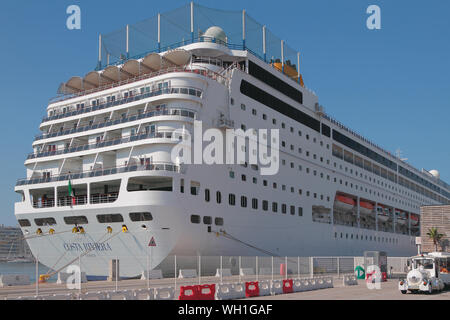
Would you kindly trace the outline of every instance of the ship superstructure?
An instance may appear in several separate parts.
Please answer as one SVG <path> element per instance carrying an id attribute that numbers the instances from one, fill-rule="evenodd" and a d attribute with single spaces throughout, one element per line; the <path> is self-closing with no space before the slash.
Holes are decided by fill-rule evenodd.
<path id="1" fill-rule="evenodd" d="M 121 261 L 121 275 L 133 277 L 146 269 L 149 244 L 152 238 L 158 243 L 151 251 L 150 268 L 155 268 L 172 256 L 261 255 L 262 251 L 282 256 L 331 256 L 362 255 L 363 250 L 382 250 L 393 256 L 409 256 L 416 252 L 414 238 L 420 234 L 420 206 L 450 203 L 450 189 L 437 172 L 419 171 L 328 116 L 318 102 L 318 97 L 304 85 L 299 69 L 300 58 L 280 40 L 274 47 L 274 36 L 261 24 L 255 41 L 250 37 L 256 23 L 244 12 L 231 14 L 242 23 L 240 35 L 211 19 L 204 26 L 196 28 L 195 12 L 206 13 L 209 9 L 191 3 L 185 8 L 187 27 L 181 38 L 166 46 L 161 39 L 164 15 L 158 15 L 157 42 L 153 51 L 130 58 L 130 30 L 138 29 L 139 24 L 126 27 L 126 47 L 114 62 L 112 53 L 105 49 L 105 36 L 101 42 L 98 68 L 83 77 L 74 77 L 59 87 L 60 96 L 51 101 L 26 161 L 27 177 L 19 180 L 15 188 L 24 201 L 15 204 L 15 213 L 33 254 L 45 265 L 57 269 L 83 255 L 82 269 L 89 275 L 102 276 L 107 274 L 109 261 L 116 258 Z M 195 121 L 201 121 L 204 129 L 279 129 L 279 173 L 273 176 L 261 176 L 259 166 L 246 163 L 235 165 L 184 164 L 171 161 L 171 150 L 179 141 L 173 138 L 174 131 L 193 132 Z"/>

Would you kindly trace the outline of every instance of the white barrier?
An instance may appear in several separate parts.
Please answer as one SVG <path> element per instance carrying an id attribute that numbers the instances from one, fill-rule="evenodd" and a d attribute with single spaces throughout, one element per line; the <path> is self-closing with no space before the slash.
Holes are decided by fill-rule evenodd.
<path id="1" fill-rule="evenodd" d="M 230 277 L 232 276 L 231 271 L 231 269 L 222 269 L 222 275 L 224 277 Z M 216 273 L 215 277 L 220 277 L 221 275 L 220 276 L 220 271 L 221 269 L 216 269 Z"/>
<path id="2" fill-rule="evenodd" d="M 325 282 L 323 278 L 319 278 L 317 279 L 316 280 L 316 289 L 324 289 L 325 287 Z"/>
<path id="3" fill-rule="evenodd" d="M 239 283 L 235 283 L 234 285 L 233 283 L 234 299 L 241 299 L 245 298 L 245 284 Z"/>
<path id="4" fill-rule="evenodd" d="M 306 291 L 307 285 L 308 284 L 306 281 L 306 287 L 303 283 L 304 280 L 296 279 L 294 280 L 293 281 L 293 291 L 296 292 L 301 292 Z"/>
<path id="5" fill-rule="evenodd" d="M 162 270 L 158 269 L 159 270 L 151 270 L 148 272 L 143 271 L 141 276 L 141 280 L 147 280 L 146 274 L 147 275 L 148 273 L 149 279 L 163 279 L 163 277 Z"/>
<path id="6" fill-rule="evenodd" d="M 324 279 L 325 283 L 325 288 L 332 288 L 334 287 L 333 282 L 333 277 L 327 277 Z"/>
<path id="7" fill-rule="evenodd" d="M 254 275 L 254 271 L 253 268 L 240 268 L 240 276 L 252 276 Z"/>
<path id="8" fill-rule="evenodd" d="M 68 278 L 72 276 L 74 279 L 74 275 L 73 273 L 69 273 L 59 272 L 58 274 L 58 278 L 56 284 L 66 284 L 68 279 Z M 87 279 L 86 274 L 85 272 L 81 272 L 81 283 L 87 283 Z"/>
<path id="9" fill-rule="evenodd" d="M 72 294 L 52 294 L 54 295 L 40 296 L 39 295 L 39 300 L 57 301 L 70 300 L 74 300 L 74 295 Z"/>
<path id="10" fill-rule="evenodd" d="M 317 290 L 318 288 L 318 284 L 317 279 L 313 278 L 308 280 L 309 284 L 309 290 Z"/>
<path id="11" fill-rule="evenodd" d="M 82 293 L 79 297 L 79 300 L 108 300 L 109 297 L 107 292 L 88 292 L 83 294 Z"/>
<path id="12" fill-rule="evenodd" d="M 232 284 L 218 284 L 216 288 L 216 292 L 215 297 L 216 300 L 227 300 L 234 299 L 234 289 Z"/>
<path id="13" fill-rule="evenodd" d="M 16 274 L 10 274 L 8 275 L 0 275 L 0 287 L 13 286 L 17 286 L 30 285 L 30 278 L 28 275 Z"/>
<path id="14" fill-rule="evenodd" d="M 106 300 L 132 300 L 131 296 L 131 292 L 127 291 L 117 291 L 107 292 L 106 296 Z"/>
<path id="15" fill-rule="evenodd" d="M 6 297 L 5 300 L 11 300 L 9 301 L 16 300 L 41 300 L 39 296 L 28 296 L 22 297 L 24 296 L 20 296 L 18 297 Z"/>
<path id="16" fill-rule="evenodd" d="M 358 285 L 357 277 L 354 275 L 344 275 L 343 280 L 343 286 L 349 286 Z"/>
<path id="17" fill-rule="evenodd" d="M 271 295 L 271 286 L 269 281 L 259 281 L 259 295 L 262 296 L 267 296 Z"/>
<path id="18" fill-rule="evenodd" d="M 275 280 L 271 281 L 271 294 L 274 295 L 282 294 L 283 292 L 283 284 L 281 280 Z"/>
<path id="19" fill-rule="evenodd" d="M 197 271 L 194 269 L 180 269 L 179 272 L 179 278 L 196 278 L 197 276 Z"/>
<path id="20" fill-rule="evenodd" d="M 155 300 L 155 290 L 151 288 L 152 289 L 143 289 L 135 290 L 133 294 L 135 300 Z"/>
<path id="21" fill-rule="evenodd" d="M 164 287 L 160 288 L 156 288 L 155 291 L 155 300 L 174 300 L 175 294 L 175 288 L 173 287 Z"/>
<path id="22" fill-rule="evenodd" d="M 272 269 L 270 268 L 260 268 L 259 271 L 259 275 L 271 275 L 272 273 Z"/>

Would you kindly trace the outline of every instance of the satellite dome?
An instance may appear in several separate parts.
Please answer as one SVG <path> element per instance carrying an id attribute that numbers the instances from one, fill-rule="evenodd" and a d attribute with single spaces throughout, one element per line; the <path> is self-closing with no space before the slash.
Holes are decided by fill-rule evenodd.
<path id="1" fill-rule="evenodd" d="M 428 172 L 433 176 L 438 179 L 440 179 L 440 175 L 439 171 L 435 170 L 432 170 Z"/>
<path id="2" fill-rule="evenodd" d="M 202 35 L 205 37 L 213 38 L 222 42 L 226 43 L 227 38 L 225 33 L 223 29 L 217 26 L 213 26 L 209 28 L 208 28 L 204 34 Z"/>

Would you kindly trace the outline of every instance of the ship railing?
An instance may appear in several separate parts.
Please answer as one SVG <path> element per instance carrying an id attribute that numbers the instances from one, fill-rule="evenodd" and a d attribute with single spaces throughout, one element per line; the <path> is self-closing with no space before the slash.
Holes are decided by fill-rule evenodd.
<path id="1" fill-rule="evenodd" d="M 98 204 L 111 203 L 115 202 L 118 198 L 118 193 L 112 193 L 110 194 L 99 194 L 91 195 L 90 198 L 90 203 L 93 204 Z"/>
<path id="2" fill-rule="evenodd" d="M 144 165 L 132 165 L 122 166 L 107 168 L 100 168 L 92 170 L 79 172 L 67 173 L 39 178 L 21 179 L 18 180 L 16 186 L 30 185 L 48 183 L 59 182 L 71 180 L 76 180 L 85 178 L 89 178 L 107 176 L 116 174 L 132 172 L 151 171 L 161 171 L 177 173 L 182 173 L 181 166 L 171 163 L 157 162 L 159 163 L 155 163 Z"/>
<path id="3" fill-rule="evenodd" d="M 33 201 L 33 208 L 47 208 L 54 207 L 55 203 L 55 200 L 53 199 L 48 199 L 46 200 L 41 200 Z"/>
<path id="4" fill-rule="evenodd" d="M 87 195 L 82 195 L 80 196 L 75 196 L 74 198 L 70 197 L 62 197 L 58 198 L 58 207 L 76 206 L 89 204 L 87 202 Z"/>
<path id="5" fill-rule="evenodd" d="M 218 73 L 208 69 L 200 70 L 194 69 L 190 69 L 188 65 L 180 67 L 170 67 L 153 72 L 130 78 L 117 82 L 105 85 L 95 88 L 61 96 L 55 97 L 50 99 L 49 104 L 53 103 L 60 102 L 70 99 L 87 95 L 106 90 L 126 85 L 132 83 L 152 78 L 171 73 L 190 73 L 199 74 L 206 77 L 216 81 L 220 80 L 224 81 L 228 80 Z"/>
<path id="6" fill-rule="evenodd" d="M 192 63 L 208 64 L 220 67 L 223 67 L 223 62 L 221 59 L 205 56 L 207 57 L 201 56 L 195 56 L 194 58 L 193 56 Z"/>
<path id="7" fill-rule="evenodd" d="M 46 152 L 31 153 L 27 156 L 27 160 L 39 158 L 48 157 L 79 152 L 102 148 L 114 146 L 131 142 L 134 142 L 149 139 L 172 139 L 173 131 L 159 131 L 157 132 L 144 132 L 131 135 L 120 138 L 105 140 L 89 144 L 75 146 L 58 150 L 44 151 Z"/>
<path id="8" fill-rule="evenodd" d="M 163 108 L 160 110 L 152 111 L 120 119 L 104 121 L 91 124 L 86 126 L 46 133 L 35 136 L 35 141 L 45 139 L 73 134 L 87 131 L 92 130 L 104 128 L 116 125 L 159 116 L 178 116 L 195 119 L 197 113 L 193 110 L 180 108 Z"/>
<path id="9" fill-rule="evenodd" d="M 107 102 L 100 104 L 96 105 L 92 105 L 85 107 L 74 108 L 75 110 L 54 114 L 48 117 L 44 117 L 42 121 L 43 123 L 46 122 L 83 114 L 95 111 L 106 109 L 124 104 L 135 102 L 144 99 L 167 94 L 184 94 L 194 96 L 198 98 L 202 98 L 202 90 L 198 88 L 185 86 L 181 87 L 177 87 L 159 88 L 148 92 L 142 93 L 113 101 Z"/>

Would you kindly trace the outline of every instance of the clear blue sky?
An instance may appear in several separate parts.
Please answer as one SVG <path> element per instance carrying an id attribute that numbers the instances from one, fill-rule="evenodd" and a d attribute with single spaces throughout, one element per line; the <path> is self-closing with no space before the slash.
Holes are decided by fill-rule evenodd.
<path id="1" fill-rule="evenodd" d="M 246 10 L 251 17 L 266 25 L 292 47 L 302 52 L 302 69 L 306 85 L 318 94 L 320 102 L 330 115 L 393 153 L 399 147 L 412 164 L 418 168 L 439 169 L 442 179 L 450 183 L 450 18 L 450 2 L 446 0 L 418 1 L 341 0 L 264 1 L 244 0 L 213 1 L 199 0 L 198 4 L 226 10 Z M 55 96 L 58 85 L 72 76 L 85 74 L 96 67 L 98 34 L 110 32 L 163 12 L 185 5 L 187 1 L 172 0 L 162 1 L 135 0 L 119 1 L 94 0 L 70 1 L 61 0 L 21 1 L 4 0 L 0 11 L 1 69 L 0 85 L 2 117 L 0 121 L 1 143 L 0 223 L 16 225 L 13 210 L 17 197 L 13 191 L 16 180 L 25 176 L 24 162 L 45 111 L 49 98 Z M 66 27 L 66 8 L 72 4 L 80 5 L 82 13 L 82 30 L 70 32 Z M 382 30 L 371 31 L 366 28 L 366 9 L 371 3 L 381 6 Z"/>

